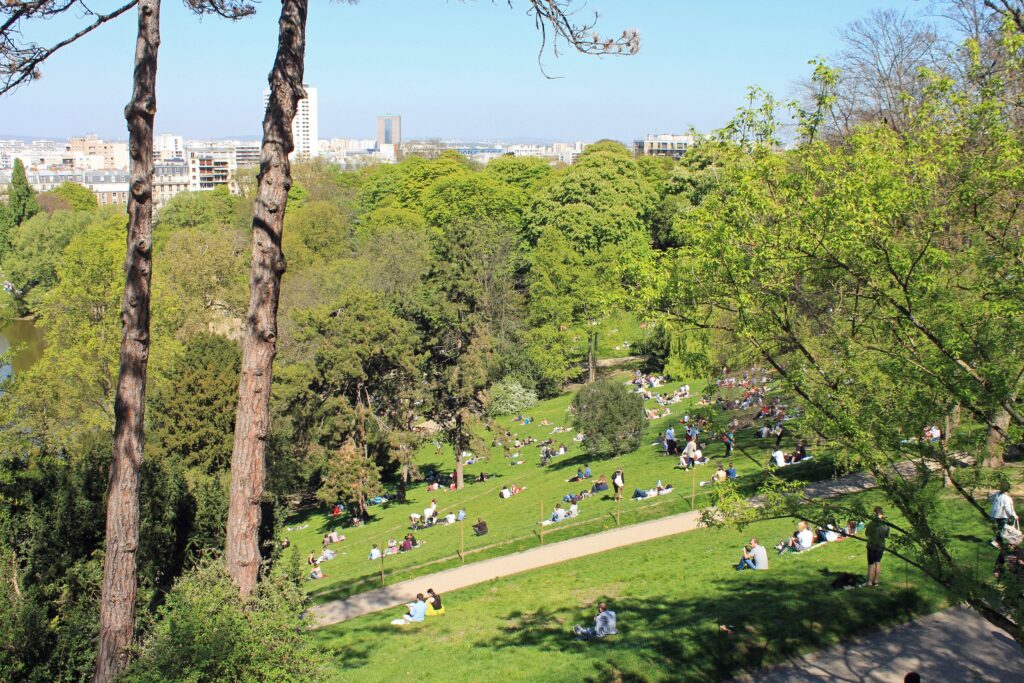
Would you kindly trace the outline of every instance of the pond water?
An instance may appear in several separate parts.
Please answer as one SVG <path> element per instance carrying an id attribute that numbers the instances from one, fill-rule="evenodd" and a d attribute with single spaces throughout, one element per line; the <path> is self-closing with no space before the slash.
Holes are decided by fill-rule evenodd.
<path id="1" fill-rule="evenodd" d="M 30 320 L 14 320 L 0 331 L 0 353 L 6 352 L 9 348 L 21 346 L 21 350 L 15 354 L 9 363 L 0 367 L 0 381 L 7 378 L 14 372 L 20 372 L 32 366 L 41 356 L 44 347 L 43 332 Z"/>

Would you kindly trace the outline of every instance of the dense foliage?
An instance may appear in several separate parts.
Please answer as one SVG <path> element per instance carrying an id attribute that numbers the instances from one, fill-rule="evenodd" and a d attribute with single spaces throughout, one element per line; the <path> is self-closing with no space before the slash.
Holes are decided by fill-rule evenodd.
<path id="1" fill-rule="evenodd" d="M 646 425 L 643 401 L 642 397 L 618 380 L 608 379 L 585 385 L 573 399 L 573 423 L 577 431 L 585 434 L 584 447 L 592 456 L 605 457 L 631 451 L 638 447 Z"/>

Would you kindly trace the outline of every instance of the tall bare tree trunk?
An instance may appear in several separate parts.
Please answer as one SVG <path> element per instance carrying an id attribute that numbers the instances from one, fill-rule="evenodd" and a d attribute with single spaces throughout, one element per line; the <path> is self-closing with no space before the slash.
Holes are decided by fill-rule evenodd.
<path id="1" fill-rule="evenodd" d="M 588 383 L 592 383 L 596 381 L 597 371 L 597 358 L 598 333 L 591 331 L 588 335 Z"/>
<path id="2" fill-rule="evenodd" d="M 159 24 L 160 0 L 141 0 L 138 5 L 138 28 L 132 99 L 125 109 L 129 138 L 131 186 L 128 207 L 129 217 L 125 266 L 126 278 L 122 314 L 123 325 L 118 384 L 114 403 L 115 423 L 108 489 L 104 570 L 100 611 L 99 635 L 94 682 L 106 683 L 126 668 L 134 632 L 137 589 L 136 554 L 139 542 L 139 472 L 143 455 L 146 376 L 150 339 L 150 288 L 152 265 L 152 226 L 153 124 L 156 111 L 156 80 L 158 51 L 160 42 Z"/>
<path id="3" fill-rule="evenodd" d="M 464 471 L 463 452 L 467 449 L 468 443 L 468 439 L 466 433 L 467 426 L 463 411 L 465 409 L 458 409 L 455 415 L 455 436 L 454 440 L 455 460 L 455 484 L 456 490 L 462 490 L 464 486 Z"/>
<path id="4" fill-rule="evenodd" d="M 286 267 L 281 245 L 284 215 L 291 182 L 289 155 L 294 149 L 292 126 L 298 103 L 305 95 L 302 85 L 304 69 L 305 35 L 308 0 L 283 0 L 279 23 L 279 43 L 273 68 L 269 78 L 270 95 L 264 120 L 260 170 L 252 224 L 253 240 L 250 280 L 250 298 L 243 349 L 231 469 L 232 474 L 228 515 L 225 558 L 227 571 L 244 596 L 251 593 L 257 582 L 261 559 L 258 542 L 265 477 L 265 447 L 270 425 L 269 405 L 273 362 L 276 352 L 277 314 L 281 277 Z"/>
<path id="5" fill-rule="evenodd" d="M 1006 444 L 1005 435 L 1009 427 L 1011 416 L 1005 409 L 998 409 L 991 421 L 988 431 L 985 454 L 984 467 L 998 468 L 1004 466 L 1004 455 Z"/>

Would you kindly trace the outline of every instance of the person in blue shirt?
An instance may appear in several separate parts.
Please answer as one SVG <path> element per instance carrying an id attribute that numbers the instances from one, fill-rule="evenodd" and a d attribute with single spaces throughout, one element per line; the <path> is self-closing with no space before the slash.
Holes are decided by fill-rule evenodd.
<path id="1" fill-rule="evenodd" d="M 729 463 L 726 473 L 728 479 L 736 479 L 738 476 L 736 471 L 732 463 Z"/>
<path id="2" fill-rule="evenodd" d="M 466 519 L 466 512 L 464 509 L 460 509 L 455 520 L 460 522 Z"/>
<path id="3" fill-rule="evenodd" d="M 608 609 L 606 603 L 601 602 L 598 607 L 599 611 L 595 618 L 595 626 L 590 628 L 585 628 L 579 625 L 574 626 L 573 631 L 578 638 L 585 639 L 599 638 L 616 634 L 616 615 L 614 611 Z"/>
<path id="4" fill-rule="evenodd" d="M 590 465 L 586 465 L 583 472 L 583 478 L 588 479 L 592 477 L 592 472 L 589 466 Z"/>
<path id="5" fill-rule="evenodd" d="M 423 594 L 417 594 L 416 601 L 408 604 L 409 612 L 403 616 L 403 620 L 408 623 L 420 622 L 424 621 L 426 615 L 427 607 Z"/>

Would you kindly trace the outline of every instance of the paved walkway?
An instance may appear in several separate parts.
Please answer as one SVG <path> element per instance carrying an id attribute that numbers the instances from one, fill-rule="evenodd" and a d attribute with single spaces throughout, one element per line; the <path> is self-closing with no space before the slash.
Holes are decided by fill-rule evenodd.
<path id="1" fill-rule="evenodd" d="M 918 671 L 923 681 L 1004 681 L 1021 680 L 1024 669 L 1024 649 L 1007 634 L 968 609 L 957 607 L 933 614 L 900 626 L 791 660 L 789 664 L 779 665 L 737 680 L 760 683 L 797 683 L 815 681 L 864 682 L 902 682 L 906 673 Z"/>
<path id="2" fill-rule="evenodd" d="M 430 586 L 441 594 L 494 579 L 634 544 L 687 532 L 697 528 L 700 514 L 698 510 L 549 544 L 524 551 L 469 564 L 452 569 L 426 575 L 339 600 L 311 607 L 308 613 L 314 628 L 325 627 L 367 614 L 392 608 L 407 603 L 418 593 Z M 805 488 L 806 495 L 817 497 L 834 497 L 862 491 L 874 487 L 876 482 L 868 475 L 856 473 L 838 479 L 812 483 Z"/>
<path id="3" fill-rule="evenodd" d="M 418 593 L 429 587 L 443 593 L 502 577 L 633 544 L 686 532 L 697 528 L 701 511 L 693 511 L 541 546 L 521 552 L 485 560 L 405 581 L 347 598 L 312 607 L 309 612 L 317 627 L 327 626 L 370 613 L 392 608 L 408 602 Z"/>

